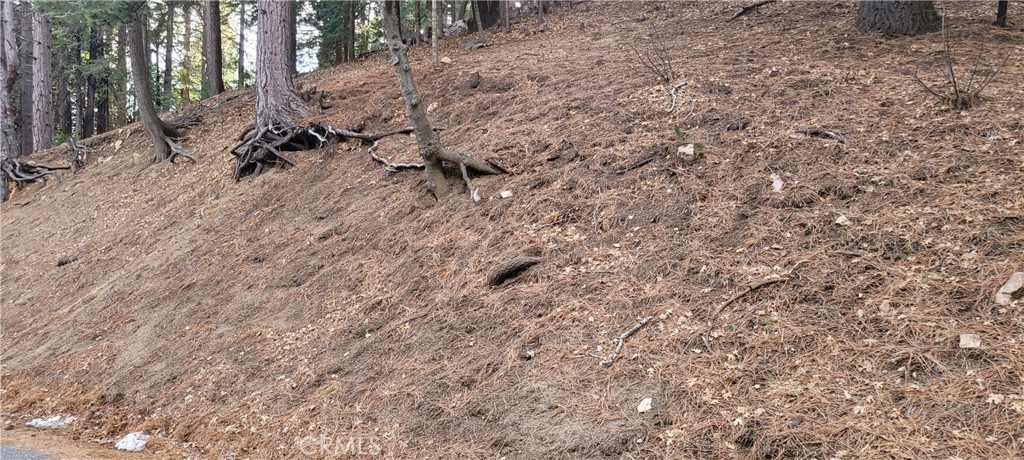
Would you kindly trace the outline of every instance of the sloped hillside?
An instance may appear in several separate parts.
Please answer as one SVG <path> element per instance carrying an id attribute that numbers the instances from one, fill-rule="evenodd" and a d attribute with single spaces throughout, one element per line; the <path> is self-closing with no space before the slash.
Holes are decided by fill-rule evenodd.
<path id="1" fill-rule="evenodd" d="M 360 452 L 403 458 L 1019 458 L 1024 454 L 1024 312 L 1019 304 L 996 306 L 992 296 L 1014 271 L 1024 271 L 1024 31 L 993 28 L 987 2 L 949 3 L 950 35 L 968 74 L 975 55 L 1010 58 L 975 109 L 952 112 L 913 80 L 941 86 L 942 36 L 884 39 L 854 30 L 854 2 L 781 2 L 731 22 L 738 3 L 593 2 L 570 13 L 549 15 L 546 33 L 527 20 L 480 50 L 463 49 L 453 38 L 442 49 L 452 64 L 431 72 L 428 48 L 413 51 L 417 80 L 447 145 L 502 163 L 513 174 L 475 179 L 485 199 L 475 205 L 464 192 L 435 204 L 419 172 L 387 172 L 356 142 L 295 154 L 297 167 L 231 182 L 233 140 L 253 118 L 253 93 L 231 92 L 203 104 L 204 121 L 183 142 L 199 163 L 145 167 L 147 137 L 136 125 L 86 142 L 96 151 L 85 169 L 57 184 L 20 191 L 2 207 L 2 411 L 12 418 L 70 412 L 78 418 L 69 434 L 100 441 L 141 429 L 156 436 L 148 449 L 171 458 L 331 458 Z M 326 90 L 333 105 L 322 116 L 337 126 L 377 133 L 407 124 L 393 70 L 380 58 L 305 75 L 298 81 Z M 493 265 L 522 254 L 538 254 L 545 260 L 497 289 L 484 281 Z M 670 57 L 677 77 L 665 86 L 637 61 L 637 55 Z M 378 151 L 395 161 L 415 161 L 415 140 L 392 137 Z M 611 366 L 599 364 L 617 348 L 615 339 L 649 315 L 654 319 L 628 336 Z M 977 334 L 981 347 L 959 348 L 960 334 Z M 691 157 L 677 148 L 699 143 Z"/>

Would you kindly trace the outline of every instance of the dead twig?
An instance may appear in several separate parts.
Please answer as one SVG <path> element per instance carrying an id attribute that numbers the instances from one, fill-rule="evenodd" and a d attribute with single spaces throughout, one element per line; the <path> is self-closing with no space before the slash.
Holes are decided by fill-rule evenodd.
<path id="1" fill-rule="evenodd" d="M 654 318 L 654 316 L 647 316 L 621 334 L 616 339 L 616 346 L 612 354 L 606 358 L 589 353 L 583 353 L 574 355 L 574 357 L 590 357 L 599 359 L 599 364 L 604 367 L 608 367 L 612 365 L 623 347 L 626 340 L 644 326 L 651 322 Z"/>
<path id="2" fill-rule="evenodd" d="M 656 77 L 664 84 L 668 84 L 675 80 L 678 76 L 676 71 L 674 62 L 665 49 L 661 48 L 651 50 L 644 54 L 640 53 L 635 47 L 630 47 L 636 55 L 636 61 L 643 67 Z"/>
<path id="3" fill-rule="evenodd" d="M 799 131 L 809 136 L 815 137 L 830 138 L 844 145 L 848 143 L 845 137 L 837 133 L 819 128 L 810 128 Z"/>
<path id="4" fill-rule="evenodd" d="M 728 20 L 731 21 L 755 11 L 758 11 L 759 7 L 768 4 L 773 3 L 777 0 L 762 0 L 750 5 L 744 7 Z"/>
<path id="5" fill-rule="evenodd" d="M 750 286 L 734 295 L 719 305 L 715 311 L 709 318 L 707 322 L 707 327 L 701 338 L 707 350 L 711 351 L 709 335 L 714 326 L 715 322 L 727 306 L 728 306 L 740 298 L 754 291 L 769 285 L 785 282 L 790 280 L 795 270 L 801 265 L 808 262 L 807 260 L 799 260 L 783 277 L 765 280 Z"/>
<path id="6" fill-rule="evenodd" d="M 688 83 L 684 81 L 674 85 L 670 92 L 672 102 L 668 113 L 672 113 L 674 110 L 676 105 L 677 97 L 676 93 L 678 89 L 687 84 Z"/>

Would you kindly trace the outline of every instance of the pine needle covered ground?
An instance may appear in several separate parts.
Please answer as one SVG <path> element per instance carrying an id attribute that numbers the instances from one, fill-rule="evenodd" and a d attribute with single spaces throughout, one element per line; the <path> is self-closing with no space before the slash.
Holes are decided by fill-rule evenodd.
<path id="1" fill-rule="evenodd" d="M 199 163 L 143 168 L 149 147 L 138 125 L 85 141 L 95 151 L 85 168 L 61 182 L 19 191 L 2 209 L 2 410 L 10 420 L 60 413 L 74 414 L 73 435 L 102 442 L 140 429 L 156 436 L 147 449 L 162 455 L 213 458 L 335 458 L 359 438 L 365 451 L 398 458 L 1016 458 L 1024 455 L 1024 309 L 994 304 L 993 295 L 1014 271 L 1024 271 L 1024 31 L 990 27 L 994 2 L 946 3 L 950 36 L 968 73 L 975 57 L 1010 58 L 974 109 L 952 112 L 913 80 L 942 84 L 942 35 L 886 39 L 854 30 L 854 2 L 778 2 L 731 22 L 741 3 L 589 3 L 570 13 L 547 15 L 548 31 L 539 33 L 530 18 L 475 51 L 450 38 L 441 50 L 453 63 L 430 71 L 428 48 L 413 50 L 414 71 L 446 146 L 498 161 L 513 173 L 475 179 L 484 199 L 476 205 L 461 191 L 435 205 L 419 172 L 388 172 L 354 142 L 294 155 L 298 166 L 234 183 L 229 148 L 253 116 L 253 93 L 233 91 L 203 104 L 204 119 L 182 142 Z M 393 72 L 381 57 L 313 73 L 298 80 L 326 91 L 331 107 L 319 115 L 337 127 L 379 133 L 408 123 Z M 544 259 L 497 288 L 486 282 L 492 266 L 524 254 Z M 376 152 L 398 162 L 416 160 L 414 139 L 392 136 Z M 664 83 L 637 56 L 668 56 L 674 72 Z M 649 315 L 655 318 L 630 335 L 610 367 L 598 363 L 616 349 L 615 339 Z M 980 348 L 959 348 L 960 334 L 978 334 Z"/>

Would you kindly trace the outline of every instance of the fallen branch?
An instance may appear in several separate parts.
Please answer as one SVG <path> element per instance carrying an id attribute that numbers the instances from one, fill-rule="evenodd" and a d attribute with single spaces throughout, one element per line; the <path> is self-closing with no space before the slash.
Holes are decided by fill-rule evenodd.
<path id="1" fill-rule="evenodd" d="M 573 357 L 590 357 L 599 359 L 599 364 L 604 367 L 608 367 L 612 365 L 623 347 L 626 340 L 644 326 L 651 322 L 654 318 L 654 316 L 647 316 L 617 337 L 616 340 L 617 344 L 612 354 L 606 358 L 589 353 L 577 354 Z"/>
<path id="2" fill-rule="evenodd" d="M 615 173 L 621 175 L 632 170 L 637 169 L 651 162 L 656 159 L 656 156 L 650 156 L 645 158 L 641 159 L 626 167 L 615 171 Z"/>
<path id="3" fill-rule="evenodd" d="M 841 144 L 846 145 L 847 141 L 845 137 L 839 134 L 826 130 L 818 128 L 810 128 L 799 131 L 809 136 L 815 137 L 830 138 L 837 141 Z"/>
<path id="4" fill-rule="evenodd" d="M 534 256 L 519 256 L 498 264 L 491 269 L 487 276 L 487 282 L 489 286 L 495 287 L 500 285 L 509 279 L 516 276 L 524 271 L 528 268 L 543 261 L 543 258 Z"/>
<path id="5" fill-rule="evenodd" d="M 738 18 L 758 10 L 762 6 L 768 4 L 773 3 L 777 0 L 762 0 L 750 5 L 743 7 L 742 9 L 729 19 L 730 22 Z"/>
<path id="6" fill-rule="evenodd" d="M 801 265 L 807 262 L 806 260 L 799 260 L 783 277 L 765 280 L 750 286 L 731 297 L 718 306 L 707 322 L 707 327 L 701 338 L 707 350 L 711 351 L 709 335 L 714 326 L 715 322 L 727 306 L 749 293 L 769 285 L 785 282 L 790 280 L 795 270 Z"/>

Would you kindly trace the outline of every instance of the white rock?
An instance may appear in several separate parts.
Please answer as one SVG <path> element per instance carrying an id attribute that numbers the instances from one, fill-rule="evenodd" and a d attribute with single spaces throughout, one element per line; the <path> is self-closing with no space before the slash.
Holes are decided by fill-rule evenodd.
<path id="1" fill-rule="evenodd" d="M 139 432 L 134 432 L 130 433 L 116 442 L 115 446 L 117 449 L 134 452 L 142 451 L 150 438 L 150 436 L 141 431 Z"/>
<path id="2" fill-rule="evenodd" d="M 34 419 L 26 423 L 26 425 L 36 428 L 47 429 L 62 429 L 67 428 L 69 424 L 75 421 L 75 417 L 71 416 L 61 416 L 54 416 L 44 419 Z"/>
<path id="3" fill-rule="evenodd" d="M 436 102 L 432 102 L 427 108 L 427 113 L 431 113 L 435 111 L 438 107 L 438 105 Z"/>
<path id="4" fill-rule="evenodd" d="M 841 216 L 836 219 L 835 224 L 842 226 L 848 226 L 852 225 L 852 221 L 844 215 L 839 215 Z"/>
<path id="5" fill-rule="evenodd" d="M 452 62 L 452 61 L 449 57 L 445 56 L 446 57 L 442 57 L 438 60 L 443 64 L 451 64 Z"/>
<path id="6" fill-rule="evenodd" d="M 979 334 L 961 334 L 959 337 L 960 340 L 959 345 L 960 348 L 979 348 L 981 344 L 981 340 Z"/>
<path id="7" fill-rule="evenodd" d="M 499 196 L 504 199 L 510 198 L 513 196 L 513 192 L 510 190 L 506 190 L 500 192 Z"/>
<path id="8" fill-rule="evenodd" d="M 995 301 L 998 305 L 1007 306 L 1014 300 L 1024 297 L 1024 272 L 1015 272 L 1010 277 L 1006 283 L 1000 288 L 995 297 Z"/>
<path id="9" fill-rule="evenodd" d="M 770 176 L 772 183 L 772 190 L 777 193 L 777 192 L 781 192 L 785 184 L 777 174 L 773 173 Z"/>
<path id="10" fill-rule="evenodd" d="M 644 413 L 648 411 L 652 408 L 652 398 L 648 397 L 643 399 L 638 405 L 637 410 L 640 413 Z"/>
<path id="11" fill-rule="evenodd" d="M 690 156 L 694 155 L 695 149 L 695 144 L 686 144 L 684 145 L 680 145 L 676 151 L 680 154 Z"/>

